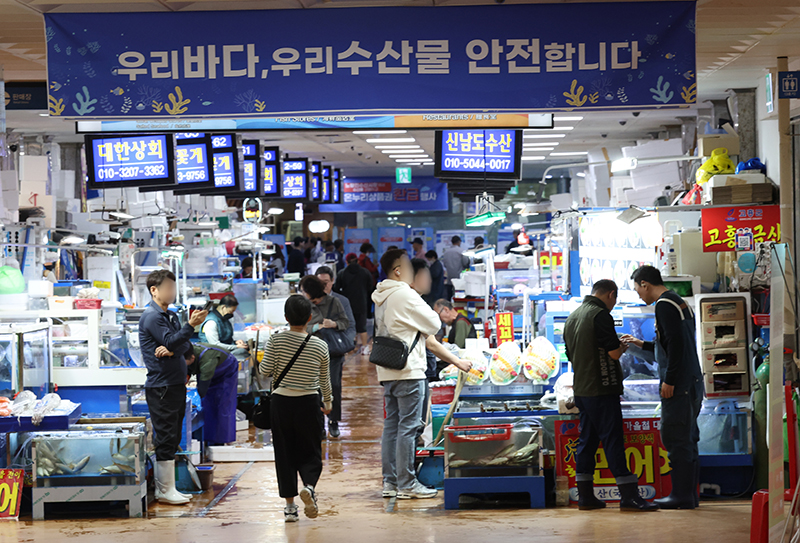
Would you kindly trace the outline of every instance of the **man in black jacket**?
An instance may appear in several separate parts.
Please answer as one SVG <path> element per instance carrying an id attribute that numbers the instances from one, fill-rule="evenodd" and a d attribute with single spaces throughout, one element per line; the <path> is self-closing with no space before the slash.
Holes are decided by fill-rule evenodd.
<path id="1" fill-rule="evenodd" d="M 305 256 L 303 250 L 303 239 L 297 236 L 294 240 L 294 244 L 288 255 L 287 264 L 286 269 L 287 273 L 299 273 L 302 277 L 305 273 L 306 264 L 305 261 Z M 291 246 L 287 245 L 287 249 Z"/>
<path id="2" fill-rule="evenodd" d="M 575 403 L 580 411 L 580 442 L 577 450 L 576 471 L 580 510 L 602 509 L 607 505 L 595 496 L 593 485 L 596 463 L 595 459 L 598 446 L 602 442 L 609 467 L 616 480 L 620 495 L 620 509 L 624 511 L 654 511 L 659 509 L 658 505 L 649 503 L 639 496 L 638 477 L 630 471 L 626 456 L 623 424 L 620 397 L 623 392 L 623 376 L 619 358 L 625 350 L 616 333 L 610 311 L 616 305 L 618 288 L 612 280 L 600 280 L 593 285 L 592 294 L 585 297 L 582 305 L 571 314 L 565 324 L 563 336 L 567 355 L 573 366 Z"/>
<path id="3" fill-rule="evenodd" d="M 359 264 L 358 257 L 355 253 L 349 253 L 346 257 L 347 267 L 338 275 L 333 290 L 343 295 L 349 300 L 355 321 L 357 333 L 361 340 L 361 354 L 367 354 L 368 350 L 367 316 L 372 302 L 370 297 L 374 289 L 373 275 Z"/>

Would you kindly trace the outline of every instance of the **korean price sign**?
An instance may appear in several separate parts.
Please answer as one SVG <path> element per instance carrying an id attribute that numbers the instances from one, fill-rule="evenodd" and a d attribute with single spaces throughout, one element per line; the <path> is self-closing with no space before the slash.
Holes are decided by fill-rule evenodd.
<path id="1" fill-rule="evenodd" d="M 505 313 L 496 313 L 495 315 L 497 332 L 497 344 L 498 346 L 506 342 L 514 341 L 514 330 L 513 313 L 507 312 Z"/>
<path id="2" fill-rule="evenodd" d="M 668 495 L 671 489 L 670 478 L 661 476 L 668 474 L 670 469 L 666 451 L 661 444 L 660 435 L 660 419 L 652 418 L 639 418 L 624 420 L 624 433 L 625 451 L 630 470 L 639 477 L 639 490 L 642 497 L 648 500 Z M 569 477 L 570 501 L 577 502 L 578 496 L 576 481 L 576 473 L 577 451 L 579 443 L 579 425 L 576 419 L 555 422 L 556 460 L 556 475 Z M 596 452 L 596 470 L 594 476 L 595 494 L 604 501 L 616 501 L 620 499 L 615 479 L 608 467 L 608 460 L 601 446 Z"/>
<path id="3" fill-rule="evenodd" d="M 511 130 L 443 130 L 437 140 L 437 160 L 439 176 L 446 176 L 448 172 L 452 174 L 476 173 L 485 174 L 491 178 L 498 174 L 505 174 L 513 176 L 518 173 L 520 160 L 518 144 L 522 137 L 521 131 Z"/>
<path id="4" fill-rule="evenodd" d="M 101 138 L 92 139 L 90 145 L 86 145 L 90 150 L 91 173 L 93 173 L 93 181 L 99 185 L 110 183 L 165 180 L 169 178 L 169 170 L 168 163 L 172 158 L 169 154 L 167 146 L 167 135 L 153 135 L 151 136 L 140 136 Z"/>
<path id="5" fill-rule="evenodd" d="M 17 519 L 19 515 L 24 474 L 23 470 L 0 469 L 0 518 L 11 519 Z"/>
<path id="6" fill-rule="evenodd" d="M 205 143 L 200 144 L 178 145 L 175 150 L 177 178 L 179 184 L 202 182 L 209 181 L 209 175 Z"/>
<path id="7" fill-rule="evenodd" d="M 781 240 L 780 209 L 778 205 L 768 205 L 764 206 L 739 206 L 715 208 L 704 208 L 701 213 L 703 252 L 744 251 L 754 251 L 756 243 L 772 241 L 777 242 Z"/>

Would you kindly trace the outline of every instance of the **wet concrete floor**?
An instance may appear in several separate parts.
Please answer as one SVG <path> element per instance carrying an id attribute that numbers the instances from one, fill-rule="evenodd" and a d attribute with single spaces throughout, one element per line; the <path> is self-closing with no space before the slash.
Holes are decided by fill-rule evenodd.
<path id="1" fill-rule="evenodd" d="M 539 510 L 519 509 L 444 511 L 443 500 L 398 501 L 381 499 L 380 440 L 382 420 L 382 400 L 374 369 L 365 358 L 349 357 L 344 369 L 344 419 L 341 439 L 323 445 L 324 471 L 318 487 L 320 515 L 315 521 L 302 516 L 298 524 L 285 525 L 273 463 L 233 463 L 216 465 L 214 488 L 184 506 L 151 505 L 145 519 L 100 517 L 66 520 L 0 522 L 0 542 L 29 542 L 78 541 L 82 543 L 223 543 L 266 542 L 339 543 L 381 542 L 394 543 L 516 541 L 567 542 L 686 543 L 694 541 L 736 543 L 749 541 L 750 501 L 703 502 L 699 511 L 668 511 L 646 514 L 621 513 L 613 506 L 603 511 L 579 512 L 575 507 Z M 243 431 L 239 439 L 249 439 Z"/>

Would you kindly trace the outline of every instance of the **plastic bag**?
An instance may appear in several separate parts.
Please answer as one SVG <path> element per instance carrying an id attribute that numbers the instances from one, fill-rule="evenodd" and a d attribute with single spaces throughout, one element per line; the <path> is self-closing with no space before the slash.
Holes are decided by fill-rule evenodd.
<path id="1" fill-rule="evenodd" d="M 472 368 L 466 375 L 466 384 L 470 386 L 475 386 L 482 385 L 489 377 L 489 356 L 485 353 L 481 351 L 471 351 L 469 352 L 465 352 L 462 358 L 471 361 L 473 364 Z"/>
<path id="2" fill-rule="evenodd" d="M 736 166 L 731 160 L 728 155 L 728 150 L 725 148 L 717 148 L 712 151 L 711 157 L 701 165 L 696 174 L 696 182 L 701 185 L 710 180 L 714 175 L 723 174 L 731 174 L 735 173 Z"/>
<path id="3" fill-rule="evenodd" d="M 539 383 L 546 382 L 556 372 L 559 356 L 558 352 L 554 345 L 547 339 L 543 336 L 538 336 L 528 346 L 522 357 L 522 366 L 524 374 L 529 380 Z"/>
<path id="4" fill-rule="evenodd" d="M 501 386 L 507 385 L 516 380 L 520 373 L 522 361 L 521 358 L 522 353 L 518 345 L 514 342 L 502 343 L 496 350 L 489 363 L 489 376 L 492 383 Z"/>
<path id="5" fill-rule="evenodd" d="M 579 411 L 575 406 L 573 384 L 574 373 L 569 372 L 561 375 L 555 382 L 554 389 L 560 414 L 571 413 L 578 413 Z"/>
<path id="6" fill-rule="evenodd" d="M 681 199 L 681 203 L 685 205 L 698 205 L 702 203 L 702 194 L 703 190 L 701 186 L 697 184 L 694 184 L 693 188 Z"/>

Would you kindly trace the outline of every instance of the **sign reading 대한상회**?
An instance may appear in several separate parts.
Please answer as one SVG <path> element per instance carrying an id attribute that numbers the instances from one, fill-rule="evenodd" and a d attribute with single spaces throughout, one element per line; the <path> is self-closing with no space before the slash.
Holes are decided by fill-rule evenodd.
<path id="1" fill-rule="evenodd" d="M 744 251 L 753 251 L 756 243 L 771 241 L 777 242 L 781 240 L 780 209 L 778 205 L 767 205 L 763 206 L 741 206 L 704 208 L 701 213 L 703 252 Z"/>
<path id="2" fill-rule="evenodd" d="M 696 102 L 695 1 L 421 7 L 385 7 L 328 9 L 151 13 L 45 13 L 50 115 L 80 117 L 272 116 L 294 128 L 307 121 L 315 126 L 334 126 L 362 115 L 423 115 L 423 120 L 459 121 L 459 116 L 618 108 L 684 108 Z"/>

